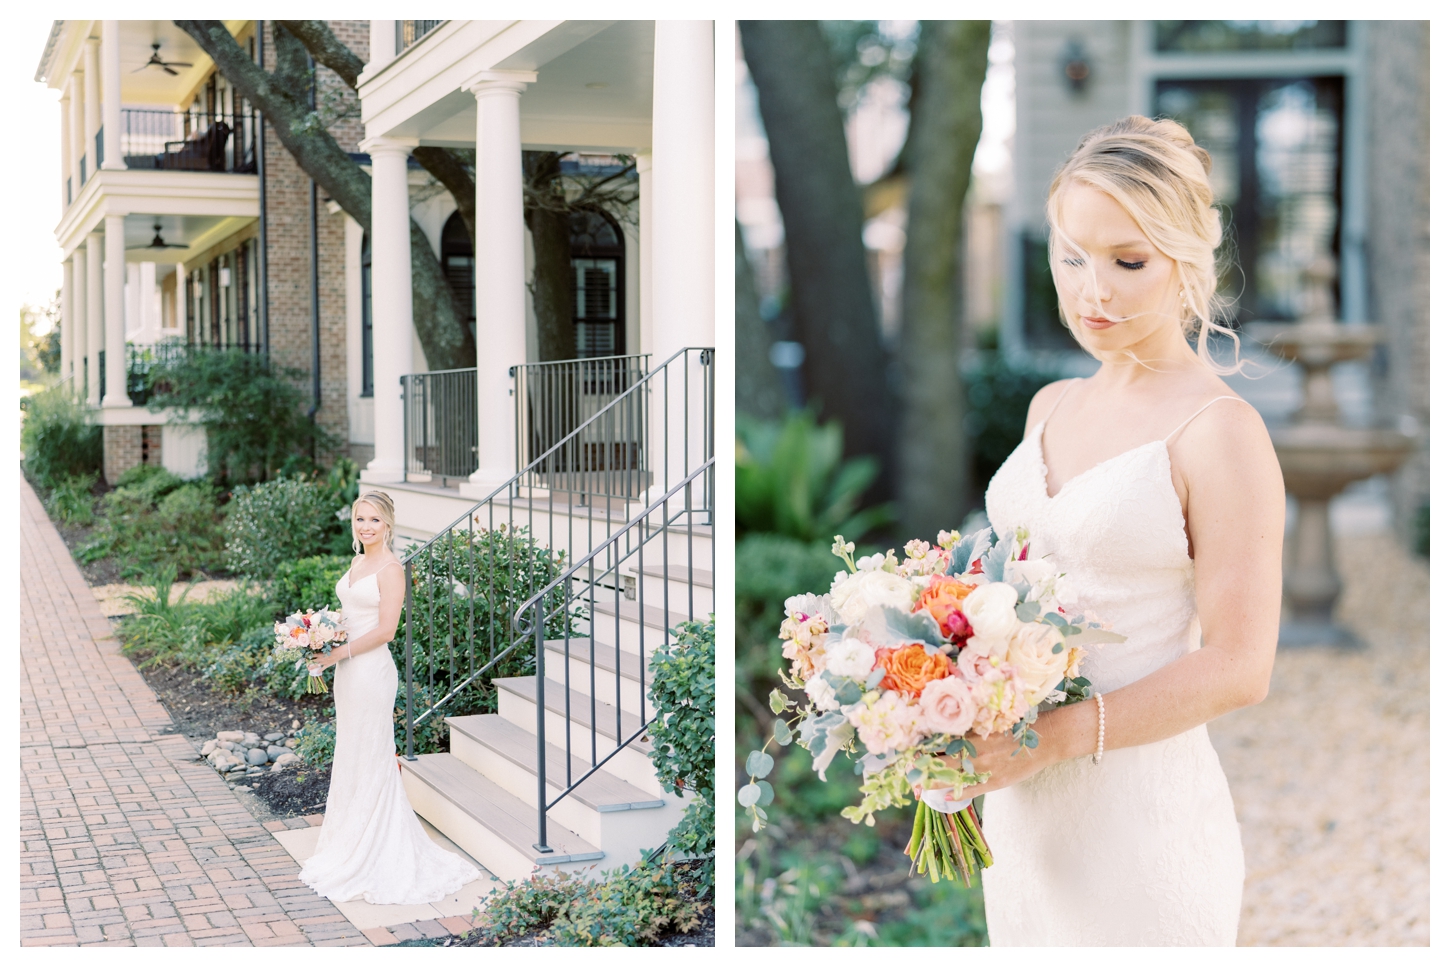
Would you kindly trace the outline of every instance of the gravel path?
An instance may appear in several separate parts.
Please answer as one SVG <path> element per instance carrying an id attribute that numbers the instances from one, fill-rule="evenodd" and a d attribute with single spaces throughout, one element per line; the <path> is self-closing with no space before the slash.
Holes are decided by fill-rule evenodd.
<path id="1" fill-rule="evenodd" d="M 1346 590 L 1340 602 L 1341 619 L 1369 645 L 1365 651 L 1300 650 L 1279 652 L 1269 697 L 1262 704 L 1228 715 L 1208 727 L 1231 785 L 1242 829 L 1248 867 L 1238 945 L 1427 945 L 1429 941 L 1429 705 L 1429 570 L 1426 562 L 1409 556 L 1388 534 L 1339 539 L 1337 555 Z"/>

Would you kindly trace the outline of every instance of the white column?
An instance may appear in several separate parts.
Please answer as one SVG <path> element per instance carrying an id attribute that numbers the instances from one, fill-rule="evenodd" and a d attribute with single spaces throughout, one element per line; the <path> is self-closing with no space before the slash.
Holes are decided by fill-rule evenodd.
<path id="1" fill-rule="evenodd" d="M 177 262 L 175 266 L 175 273 L 176 283 L 175 292 L 174 327 L 183 338 L 187 335 L 187 310 L 186 285 L 187 275 L 185 263 Z"/>
<path id="2" fill-rule="evenodd" d="M 102 83 L 101 107 L 104 129 L 102 166 L 108 170 L 125 170 L 125 165 L 122 152 L 120 43 L 119 38 L 119 20 L 102 20 L 101 51 Z"/>
<path id="3" fill-rule="evenodd" d="M 73 376 L 72 393 L 77 398 L 84 398 L 88 349 L 88 293 L 87 246 L 82 242 L 71 254 L 72 322 L 69 332 L 73 347 L 70 355 Z"/>
<path id="4" fill-rule="evenodd" d="M 462 495 L 482 499 L 516 473 L 515 410 L 509 367 L 527 362 L 525 251 L 525 225 L 523 220 L 520 97 L 526 86 L 537 78 L 533 71 L 485 71 L 471 78 L 463 87 L 477 98 L 475 254 L 479 421 L 478 425 L 479 467 L 461 489 Z"/>
<path id="5" fill-rule="evenodd" d="M 684 346 L 714 346 L 714 186 L 713 22 L 709 21 L 656 21 L 652 139 L 652 333 L 653 363 L 657 368 Z M 662 425 L 663 384 L 652 388 L 653 497 L 677 484 L 702 461 L 704 449 L 703 382 L 698 353 L 672 363 L 669 375 L 670 420 L 667 440 Z M 684 425 L 685 370 L 689 370 L 690 426 Z M 701 486 L 695 486 L 691 500 L 700 501 Z"/>
<path id="6" fill-rule="evenodd" d="M 639 295 L 639 352 L 643 354 L 654 354 L 653 320 L 653 281 L 654 277 L 653 260 L 654 213 L 653 190 L 653 157 L 649 154 L 638 154 L 635 159 L 639 179 L 638 226 L 639 251 L 638 255 Z"/>
<path id="7" fill-rule="evenodd" d="M 126 391 L 126 324 L 124 308 L 125 268 L 124 215 L 106 215 L 104 221 L 105 229 L 104 300 L 104 341 L 106 349 L 106 395 L 101 404 L 108 408 L 128 407 L 133 406 Z"/>
<path id="8" fill-rule="evenodd" d="M 712 345 L 714 340 L 713 191 L 714 140 L 713 21 L 657 21 L 654 56 L 653 159 L 653 229 L 655 348 L 661 362 L 676 349 L 689 345 Z"/>
<path id="9" fill-rule="evenodd" d="M 67 193 L 67 179 L 71 177 L 72 161 L 71 85 L 68 81 L 63 89 L 60 101 L 61 125 L 61 157 L 60 190 L 63 212 L 69 207 L 69 200 Z"/>
<path id="10" fill-rule="evenodd" d="M 390 62 L 396 55 L 396 20 L 371 20 L 369 35 L 369 59 L 364 71 L 369 77 Z M 359 84 L 364 82 L 360 76 Z"/>
<path id="11" fill-rule="evenodd" d="M 411 370 L 413 328 L 411 262 L 410 211 L 406 162 L 414 145 L 402 140 L 387 138 L 369 138 L 360 145 L 372 158 L 372 249 L 375 454 L 360 476 L 366 483 L 391 483 L 405 480 L 404 449 L 404 419 L 400 379 Z"/>
<path id="12" fill-rule="evenodd" d="M 85 115 L 83 74 L 78 71 L 72 74 L 70 82 L 71 95 L 70 114 L 68 120 L 70 139 L 70 153 L 68 170 L 72 188 L 72 200 L 78 197 L 82 189 L 80 174 L 80 160 L 85 151 L 84 142 L 84 119 Z"/>
<path id="13" fill-rule="evenodd" d="M 72 374 L 72 360 L 74 352 L 74 317 L 75 305 L 73 293 L 74 275 L 74 265 L 72 259 L 67 259 L 62 262 L 63 274 L 63 282 L 61 295 L 59 379 L 63 380 Z"/>
<path id="14" fill-rule="evenodd" d="M 93 406 L 101 406 L 99 352 L 104 345 L 103 332 L 103 283 L 102 272 L 104 240 L 102 235 L 93 233 L 86 238 L 86 313 L 87 347 L 86 402 Z"/>
<path id="15" fill-rule="evenodd" d="M 94 38 L 88 38 L 85 43 L 83 62 L 84 66 L 84 88 L 85 92 L 83 141 L 81 148 L 87 159 L 86 168 L 86 181 L 90 179 L 100 167 L 101 159 L 96 156 L 94 136 L 101 124 L 100 111 L 100 86 L 99 41 Z"/>

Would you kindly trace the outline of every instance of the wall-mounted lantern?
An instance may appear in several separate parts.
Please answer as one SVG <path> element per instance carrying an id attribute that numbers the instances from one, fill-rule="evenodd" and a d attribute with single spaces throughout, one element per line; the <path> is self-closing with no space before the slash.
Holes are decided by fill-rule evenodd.
<path id="1" fill-rule="evenodd" d="M 1084 94 L 1091 76 L 1092 68 L 1088 56 L 1081 42 L 1075 39 L 1069 41 L 1064 48 L 1060 60 L 1062 75 L 1073 94 Z"/>

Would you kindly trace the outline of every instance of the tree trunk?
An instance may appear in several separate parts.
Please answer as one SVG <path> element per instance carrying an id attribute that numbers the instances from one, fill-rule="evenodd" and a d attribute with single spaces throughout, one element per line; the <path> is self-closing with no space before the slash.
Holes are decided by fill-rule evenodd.
<path id="1" fill-rule="evenodd" d="M 966 397 L 959 369 L 961 320 L 959 275 L 965 202 L 975 148 L 981 134 L 981 87 L 986 72 L 990 21 L 922 21 L 917 65 L 920 90 L 911 120 L 912 142 L 907 239 L 903 259 L 903 320 L 899 350 L 903 404 L 898 433 L 898 504 L 902 512 L 902 533 L 929 540 L 941 529 L 959 526 L 967 510 Z"/>
<path id="2" fill-rule="evenodd" d="M 539 360 L 547 362 L 577 358 L 573 308 L 574 290 L 571 268 L 571 235 L 569 207 L 559 176 L 561 154 L 556 152 L 525 151 L 524 170 L 531 190 L 525 193 L 525 220 L 531 234 L 534 262 L 531 290 L 538 342 Z"/>
<path id="3" fill-rule="evenodd" d="M 366 231 L 371 227 L 371 178 L 354 162 L 325 128 L 306 102 L 311 83 L 306 48 L 296 35 L 275 21 L 271 35 L 277 68 L 271 74 L 256 64 L 236 41 L 221 21 L 177 21 L 177 25 L 195 39 L 221 72 L 262 115 L 301 168 Z M 414 324 L 430 369 L 450 369 L 477 365 L 473 338 L 457 310 L 442 266 L 415 222 L 411 228 Z"/>
<path id="4" fill-rule="evenodd" d="M 735 304 L 736 358 L 735 403 L 737 413 L 761 419 L 773 419 L 783 415 L 786 408 L 785 396 L 778 371 L 769 359 L 771 335 L 759 313 L 759 305 L 751 267 L 746 255 L 740 225 L 735 223 Z"/>
<path id="5" fill-rule="evenodd" d="M 777 197 L 785 229 L 791 307 L 797 336 L 806 349 L 802 372 L 808 398 L 821 403 L 824 415 L 842 422 L 846 455 L 875 455 L 885 469 L 866 496 L 869 503 L 889 497 L 893 451 L 894 405 L 887 378 L 886 358 L 866 269 L 861 195 L 852 175 L 828 45 L 817 21 L 739 21 L 744 55 L 759 93 L 760 114 L 768 137 Z"/>

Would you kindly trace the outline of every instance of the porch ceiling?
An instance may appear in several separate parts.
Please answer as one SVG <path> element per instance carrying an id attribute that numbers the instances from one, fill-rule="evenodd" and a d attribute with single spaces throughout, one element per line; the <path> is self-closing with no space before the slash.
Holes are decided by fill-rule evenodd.
<path id="1" fill-rule="evenodd" d="M 176 106 L 189 94 L 211 69 L 211 61 L 194 40 L 171 21 L 159 20 L 121 20 L 119 24 L 122 102 L 127 106 Z M 143 67 L 152 55 L 151 44 L 161 43 L 159 54 L 163 61 L 191 63 L 192 67 L 174 67 L 176 77 L 157 67 Z"/>
<path id="2" fill-rule="evenodd" d="M 501 69 L 536 69 L 538 79 L 523 92 L 520 104 L 522 134 L 525 148 L 629 152 L 649 149 L 652 123 L 654 21 L 618 21 L 540 64 L 537 51 L 527 48 L 491 66 Z M 459 90 L 434 102 L 392 133 L 415 136 L 424 144 L 471 148 L 476 141 L 476 101 L 472 95 Z"/>
<path id="3" fill-rule="evenodd" d="M 155 262 L 168 264 L 188 261 L 203 253 L 206 249 L 246 226 L 256 219 L 222 216 L 131 214 L 124 218 L 124 233 L 127 262 Z M 157 225 L 164 242 L 173 245 L 185 245 L 185 248 L 154 249 L 149 247 L 157 232 Z"/>

